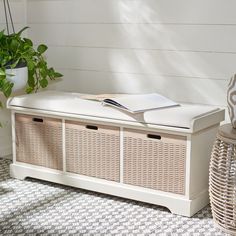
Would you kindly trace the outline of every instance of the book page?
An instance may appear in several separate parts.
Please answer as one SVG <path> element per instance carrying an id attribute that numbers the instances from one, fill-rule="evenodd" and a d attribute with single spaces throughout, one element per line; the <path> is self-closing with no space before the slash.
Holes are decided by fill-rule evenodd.
<path id="1" fill-rule="evenodd" d="M 92 94 L 87 94 L 85 95 L 81 95 L 80 98 L 83 99 L 96 101 L 100 101 L 101 102 L 105 100 L 106 99 L 111 99 L 124 96 L 129 96 L 126 94 L 100 94 L 96 95 Z"/>
<path id="2" fill-rule="evenodd" d="M 125 107 L 128 111 L 133 112 L 142 112 L 146 110 L 156 109 L 161 108 L 173 106 L 177 106 L 179 104 L 161 95 L 156 93 L 151 93 L 153 94 L 145 94 L 129 95 L 115 98 L 107 100 L 106 98 L 104 101 L 105 104 L 109 105 L 109 100 L 113 100 L 115 102 L 122 106 L 123 110 Z M 115 103 L 110 104 L 114 106 L 115 106 Z M 116 107 L 119 108 L 119 106 Z"/>

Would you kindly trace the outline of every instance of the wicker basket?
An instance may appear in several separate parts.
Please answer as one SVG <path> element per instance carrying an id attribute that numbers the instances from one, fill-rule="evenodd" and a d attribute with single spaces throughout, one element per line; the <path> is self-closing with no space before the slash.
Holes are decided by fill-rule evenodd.
<path id="1" fill-rule="evenodd" d="M 220 127 L 214 145 L 212 152 L 210 164 L 209 191 L 210 195 L 210 199 L 213 217 L 215 222 L 219 226 L 227 232 L 236 235 L 236 131 L 232 128 L 231 123 Z"/>
<path id="2" fill-rule="evenodd" d="M 16 134 L 16 159 L 17 161 L 26 163 L 45 167 L 60 170 L 62 170 L 62 124 L 61 120 L 57 119 L 26 115 L 16 114 L 15 118 Z"/>
<path id="3" fill-rule="evenodd" d="M 160 133 L 128 129 L 125 129 L 124 134 L 124 183 L 158 190 L 180 194 L 185 194 L 185 173 L 186 151 L 186 138 L 178 135 L 171 135 Z"/>
<path id="4" fill-rule="evenodd" d="M 80 122 L 72 121 L 66 121 L 66 169 L 68 172 L 77 173 L 83 175 L 100 178 L 108 180 L 115 181 L 119 182 L 120 178 L 120 139 L 119 128 L 101 125 L 93 124 L 88 124 Z"/>

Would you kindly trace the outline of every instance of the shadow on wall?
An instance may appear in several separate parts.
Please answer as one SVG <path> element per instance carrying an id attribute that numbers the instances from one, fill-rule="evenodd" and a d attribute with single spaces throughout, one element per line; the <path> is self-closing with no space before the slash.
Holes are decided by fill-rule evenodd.
<path id="1" fill-rule="evenodd" d="M 135 35 L 137 39 L 150 41 L 156 38 L 156 35 L 163 35 L 160 31 L 168 32 L 168 36 L 163 39 L 160 37 L 159 41 L 160 49 L 148 50 L 138 49 L 140 50 L 131 50 L 134 55 L 135 60 L 127 60 L 126 56 L 118 55 L 111 55 L 108 59 L 111 70 L 118 67 L 116 65 L 121 65 L 121 70 L 126 67 L 131 68 L 135 75 L 135 67 L 144 76 L 132 76 L 133 78 L 128 87 L 126 81 L 121 82 L 120 75 L 115 76 L 115 87 L 119 87 L 121 91 L 129 92 L 131 88 L 133 93 L 151 92 L 156 91 L 162 93 L 167 96 L 178 101 L 185 101 L 192 102 L 197 101 L 202 103 L 217 104 L 222 103 L 222 106 L 226 101 L 226 86 L 228 82 L 223 77 L 219 78 L 209 78 L 209 71 L 220 70 L 219 65 L 214 65 L 214 62 L 204 59 L 208 57 L 200 52 L 191 52 L 191 48 L 186 52 L 186 43 L 183 35 L 174 35 L 176 32 L 167 29 L 170 24 L 151 24 L 151 27 L 143 27 L 143 24 L 137 26 L 143 28 L 139 31 L 135 25 Z M 151 6 L 145 5 L 143 1 L 123 1 L 118 8 L 112 10 L 119 10 L 122 21 L 129 22 L 129 16 L 135 8 L 137 13 L 137 22 L 147 22 L 151 23 L 153 19 L 158 19 L 158 23 L 163 21 L 157 17 L 158 13 L 153 11 Z M 177 39 L 179 46 L 182 42 L 182 47 L 176 49 L 173 39 Z M 127 28 L 126 33 L 130 34 L 130 25 L 124 24 L 123 27 Z M 141 20 L 139 17 L 140 8 L 144 13 Z M 189 14 L 186 8 L 180 14 Z M 210 93 L 209 88 L 214 92 L 214 96 Z M 132 48 L 133 42 L 129 42 L 130 48 Z M 217 102 L 213 97 L 218 96 Z M 143 38 L 143 33 L 147 37 Z M 144 43 L 138 42 L 142 45 Z"/>
<path id="2" fill-rule="evenodd" d="M 109 12 L 109 15 L 118 15 L 117 10 L 119 13 L 119 21 L 127 24 L 122 24 L 115 22 L 108 23 L 111 25 L 118 26 L 119 24 L 120 30 L 117 34 L 110 34 L 104 37 L 109 37 L 110 42 L 116 42 L 108 48 L 104 46 L 91 45 L 78 47 L 80 53 L 76 53 L 76 49 L 78 45 L 71 45 L 72 49 L 68 55 L 59 55 L 55 53 L 54 59 L 60 57 L 69 58 L 59 64 L 62 69 L 65 76 L 64 80 L 50 86 L 53 89 L 91 93 L 139 93 L 158 92 L 175 100 L 189 102 L 195 102 L 218 105 L 224 105 L 226 100 L 226 89 L 229 78 L 225 78 L 225 68 L 221 68 L 221 64 L 224 58 L 218 55 L 219 60 L 213 60 L 215 53 L 205 51 L 192 51 L 191 45 L 186 40 L 185 35 L 176 33 L 181 31 L 173 31 L 171 27 L 182 27 L 183 23 L 167 22 L 162 19 L 163 13 L 154 11 L 153 4 L 163 4 L 152 1 L 124 1 L 110 1 L 105 12 Z M 111 40 L 118 35 L 123 39 L 130 40 L 125 42 L 126 47 L 117 47 L 117 40 Z M 188 14 L 188 10 L 180 8 L 180 15 Z M 151 44 L 148 48 L 141 46 Z M 69 60 L 70 54 L 74 60 Z M 193 28 L 186 28 L 186 30 L 193 30 Z M 186 31 L 186 35 L 192 33 Z M 154 42 L 158 37 L 158 43 Z M 98 21 L 97 25 L 102 25 Z M 205 44 L 201 42 L 200 46 Z M 98 31 L 98 34 L 103 33 Z"/>

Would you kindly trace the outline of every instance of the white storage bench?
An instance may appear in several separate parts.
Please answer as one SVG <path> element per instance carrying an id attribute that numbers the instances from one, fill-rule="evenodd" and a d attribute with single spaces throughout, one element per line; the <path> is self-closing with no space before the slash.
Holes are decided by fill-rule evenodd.
<path id="1" fill-rule="evenodd" d="M 103 106 L 98 102 L 80 99 L 80 94 L 48 91 L 40 93 L 15 97 L 8 100 L 8 108 L 12 110 L 13 163 L 11 167 L 11 176 L 20 179 L 31 177 L 90 190 L 160 205 L 167 207 L 173 213 L 187 216 L 191 216 L 203 207 L 208 204 L 208 174 L 210 154 L 219 123 L 224 120 L 224 110 L 202 105 L 181 104 L 181 106 L 155 110 L 133 115 L 107 106 Z"/>

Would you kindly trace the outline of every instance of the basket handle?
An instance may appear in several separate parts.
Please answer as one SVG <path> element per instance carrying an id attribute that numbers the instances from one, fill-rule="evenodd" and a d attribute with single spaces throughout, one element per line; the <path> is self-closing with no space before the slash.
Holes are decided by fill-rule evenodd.
<path id="1" fill-rule="evenodd" d="M 87 129 L 98 130 L 98 127 L 93 125 L 86 125 L 86 127 Z"/>
<path id="2" fill-rule="evenodd" d="M 147 135 L 148 138 L 161 140 L 161 136 L 160 135 L 148 134 Z"/>
<path id="3" fill-rule="evenodd" d="M 43 119 L 41 118 L 32 118 L 33 123 L 34 122 L 43 123 Z"/>

